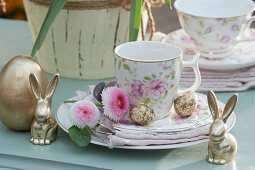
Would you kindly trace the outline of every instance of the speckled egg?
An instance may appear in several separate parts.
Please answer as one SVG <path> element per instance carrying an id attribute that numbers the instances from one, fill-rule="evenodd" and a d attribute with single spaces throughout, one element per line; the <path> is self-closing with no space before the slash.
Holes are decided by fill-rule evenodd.
<path id="1" fill-rule="evenodd" d="M 138 104 L 134 105 L 134 106 L 131 110 L 129 114 L 130 114 L 130 119 L 131 117 L 132 122 L 138 125 L 144 126 L 149 125 L 154 121 L 155 117 L 155 115 L 153 109 L 146 105 L 147 104 L 142 103 Z"/>
<path id="2" fill-rule="evenodd" d="M 178 96 L 177 97 L 174 101 L 174 108 L 177 114 L 179 114 L 181 116 L 186 117 L 192 115 L 192 114 L 195 110 L 197 106 L 198 101 L 197 100 L 197 96 L 194 92 L 188 91 L 183 93 Z"/>

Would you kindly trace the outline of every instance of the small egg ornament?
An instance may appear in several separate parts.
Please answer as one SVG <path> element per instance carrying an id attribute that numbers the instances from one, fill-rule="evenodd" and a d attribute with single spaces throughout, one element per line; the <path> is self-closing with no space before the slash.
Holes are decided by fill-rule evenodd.
<path id="1" fill-rule="evenodd" d="M 134 105 L 129 114 L 130 114 L 130 117 L 133 123 L 143 126 L 149 125 L 154 121 L 155 115 L 153 109 L 146 105 L 147 104 L 141 103 L 139 104 Z"/>
<path id="2" fill-rule="evenodd" d="M 178 96 L 177 97 L 174 101 L 174 108 L 177 114 L 179 114 L 181 116 L 186 117 L 192 115 L 192 114 L 195 110 L 197 106 L 198 100 L 197 102 L 197 97 L 195 93 L 190 91 L 186 91 Z"/>
<path id="3" fill-rule="evenodd" d="M 10 129 L 18 131 L 23 131 L 30 130 L 32 122 L 34 118 L 34 111 L 36 104 L 36 100 L 33 95 L 30 87 L 29 78 L 30 73 L 35 74 L 40 82 L 40 86 L 42 91 L 43 91 L 42 96 L 45 96 L 45 92 L 47 87 L 48 81 L 46 76 L 40 66 L 32 57 L 26 56 L 17 56 L 13 58 L 5 65 L 0 74 L 0 120 Z"/>
<path id="4" fill-rule="evenodd" d="M 102 98 L 101 95 L 103 90 L 107 83 L 105 82 L 101 82 L 99 83 L 95 86 L 95 87 L 93 91 L 93 97 L 96 103 L 97 102 L 99 104 L 103 103 L 102 102 Z"/>

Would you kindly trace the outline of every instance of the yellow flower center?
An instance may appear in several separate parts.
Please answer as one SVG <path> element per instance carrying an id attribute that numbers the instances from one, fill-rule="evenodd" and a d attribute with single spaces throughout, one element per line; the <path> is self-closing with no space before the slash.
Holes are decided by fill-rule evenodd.
<path id="1" fill-rule="evenodd" d="M 117 101 L 119 106 L 121 104 L 119 98 Z"/>

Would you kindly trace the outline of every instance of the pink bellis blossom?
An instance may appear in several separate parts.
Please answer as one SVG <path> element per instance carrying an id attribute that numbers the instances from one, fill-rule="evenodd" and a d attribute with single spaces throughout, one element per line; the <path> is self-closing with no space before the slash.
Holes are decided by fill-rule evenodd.
<path id="1" fill-rule="evenodd" d="M 86 125 L 92 128 L 97 124 L 100 118 L 100 112 L 96 105 L 94 103 L 84 100 L 80 100 L 72 105 L 70 109 L 69 115 L 69 119 L 71 123 L 81 129 L 85 127 Z"/>
<path id="2" fill-rule="evenodd" d="M 116 87 L 110 87 L 103 91 L 102 96 L 102 102 L 104 110 L 104 115 L 108 117 L 110 119 L 114 121 L 118 122 L 124 119 L 125 115 L 128 113 L 130 104 L 129 103 L 128 96 L 120 89 Z"/>

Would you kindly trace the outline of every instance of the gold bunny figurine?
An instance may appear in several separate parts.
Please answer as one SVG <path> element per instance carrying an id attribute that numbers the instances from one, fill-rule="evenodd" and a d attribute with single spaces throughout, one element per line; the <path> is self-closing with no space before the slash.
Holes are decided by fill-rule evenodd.
<path id="1" fill-rule="evenodd" d="M 53 142 L 56 138 L 58 130 L 58 128 L 56 120 L 51 116 L 50 107 L 50 103 L 53 95 L 56 89 L 59 79 L 59 75 L 57 74 L 53 76 L 47 87 L 45 98 L 44 99 L 41 95 L 41 88 L 39 87 L 39 83 L 37 77 L 33 74 L 31 73 L 29 77 L 30 85 L 33 93 L 37 101 L 37 104 L 35 108 L 35 118 L 31 126 L 31 142 L 36 145 L 47 145 Z"/>
<path id="2" fill-rule="evenodd" d="M 235 156 L 237 148 L 237 143 L 235 137 L 228 132 L 227 131 L 226 122 L 229 117 L 233 111 L 236 105 L 238 99 L 238 95 L 236 94 L 235 94 L 230 98 L 226 104 L 222 114 L 220 118 L 220 114 L 218 108 L 217 99 L 213 91 L 208 91 L 207 95 L 208 103 L 210 110 L 214 120 L 210 127 L 209 133 L 210 139 L 208 145 L 208 154 L 206 158 L 209 163 L 218 164 L 224 164 L 232 160 Z"/>

